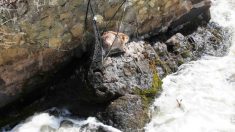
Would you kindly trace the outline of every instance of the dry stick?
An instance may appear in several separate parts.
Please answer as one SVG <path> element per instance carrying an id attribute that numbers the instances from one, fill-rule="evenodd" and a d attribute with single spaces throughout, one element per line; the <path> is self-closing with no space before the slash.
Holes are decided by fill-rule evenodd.
<path id="1" fill-rule="evenodd" d="M 90 4 L 90 0 L 88 0 L 87 9 L 86 10 L 85 23 L 85 27 L 84 25 L 85 30 L 84 31 L 86 30 L 87 26 L 87 21 L 88 15 Z"/>
<path id="2" fill-rule="evenodd" d="M 120 28 L 121 22 L 123 18 L 124 14 L 124 10 L 122 13 L 121 19 L 119 20 L 117 34 L 116 33 L 115 38 L 111 45 L 111 46 L 108 51 L 108 52 L 104 58 L 105 61 L 106 59 L 110 53 L 114 43 L 116 40 L 118 36 Z M 120 4 L 122 5 L 118 7 L 121 7 L 126 1 L 127 0 L 124 0 L 122 4 Z M 120 9 L 121 8 L 119 8 L 119 9 Z M 115 14 L 116 14 L 116 13 L 115 12 Z M 115 15 L 114 14 L 114 16 L 115 16 Z"/>
<path id="3" fill-rule="evenodd" d="M 116 15 L 121 8 L 127 0 L 123 0 L 123 1 L 114 14 L 108 22 L 105 27 L 104 31 L 106 31 L 109 24 L 110 24 L 111 20 L 113 20 Z"/>

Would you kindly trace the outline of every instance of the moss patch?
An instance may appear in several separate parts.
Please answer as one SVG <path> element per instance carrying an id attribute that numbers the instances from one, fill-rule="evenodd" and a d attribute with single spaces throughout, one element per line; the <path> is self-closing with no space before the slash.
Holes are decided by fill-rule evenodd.
<path id="1" fill-rule="evenodd" d="M 158 75 L 158 73 L 156 69 L 156 61 L 152 60 L 154 61 L 150 61 L 149 66 L 151 70 L 152 68 L 153 72 L 153 78 L 152 85 L 151 87 L 147 89 L 135 88 L 134 90 L 134 94 L 138 95 L 142 98 L 144 110 L 145 108 L 146 110 L 150 107 L 149 106 L 155 97 L 155 96 L 161 92 L 162 88 L 162 82 Z"/>
<path id="2" fill-rule="evenodd" d="M 135 88 L 134 92 L 136 95 L 140 95 L 143 100 L 144 101 L 148 104 L 151 103 L 151 102 L 158 93 L 160 93 L 161 89 L 162 90 L 161 88 L 162 82 L 158 76 L 157 72 L 154 72 L 153 77 L 153 82 L 151 87 L 152 88 L 146 89 Z"/>
<path id="3" fill-rule="evenodd" d="M 158 60 L 157 58 L 155 62 L 156 64 L 157 65 L 163 68 L 164 72 L 165 72 L 164 76 L 165 76 L 171 73 L 171 69 L 170 68 L 166 63 L 167 62 L 161 61 L 161 60 L 159 57 Z"/>

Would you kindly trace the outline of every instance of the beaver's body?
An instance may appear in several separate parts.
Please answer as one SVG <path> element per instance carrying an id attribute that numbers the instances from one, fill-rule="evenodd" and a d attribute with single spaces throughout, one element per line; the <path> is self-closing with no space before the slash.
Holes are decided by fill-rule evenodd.
<path id="1" fill-rule="evenodd" d="M 110 50 L 113 51 L 111 50 L 115 50 L 117 49 L 123 52 L 127 51 L 126 50 L 126 46 L 125 44 L 129 41 L 129 37 L 126 34 L 118 32 L 110 31 L 106 31 L 108 32 L 104 32 L 102 36 L 103 41 L 103 45 L 104 49 L 106 52 Z"/>

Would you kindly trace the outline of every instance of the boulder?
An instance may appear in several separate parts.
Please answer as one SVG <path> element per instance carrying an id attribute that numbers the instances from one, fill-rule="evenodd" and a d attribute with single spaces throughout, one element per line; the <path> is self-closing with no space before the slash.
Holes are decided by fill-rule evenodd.
<path id="1" fill-rule="evenodd" d="M 87 90 L 93 91 L 94 95 L 93 98 L 90 98 L 90 101 L 101 103 L 110 101 L 124 95 L 129 94 L 136 94 L 134 93 L 142 94 L 149 97 L 154 97 L 160 89 L 161 82 L 158 77 L 158 71 L 156 70 L 155 63 L 157 59 L 156 53 L 150 44 L 148 44 L 142 41 L 137 42 L 129 42 L 126 47 L 126 51 L 123 55 L 122 53 L 110 56 L 106 56 L 103 61 L 102 66 L 99 70 L 90 71 L 86 80 Z"/>
<path id="2" fill-rule="evenodd" d="M 106 123 L 124 131 L 143 131 L 143 127 L 149 120 L 148 109 L 155 96 L 160 93 L 162 83 L 158 75 L 158 72 L 156 68 L 156 64 L 158 57 L 155 51 L 151 45 L 142 41 L 137 42 L 131 42 L 126 45 L 126 49 L 124 53 L 119 53 L 113 54 L 109 56 L 104 57 L 101 67 L 96 66 L 95 69 L 92 65 L 85 80 L 84 85 L 86 85 L 90 93 L 93 93 L 93 96 L 85 97 L 84 100 L 89 102 L 104 103 L 108 104 L 106 108 L 98 114 L 99 119 Z"/>
<path id="3" fill-rule="evenodd" d="M 162 78 L 170 73 L 175 72 L 176 72 L 179 66 L 184 63 L 201 58 L 201 57 L 206 55 L 219 56 L 224 56 L 227 52 L 230 46 L 230 41 L 229 37 L 231 33 L 228 32 L 228 30 L 219 26 L 215 23 L 211 22 L 212 23 L 208 23 L 206 26 L 198 27 L 193 33 L 186 35 L 180 34 L 182 33 L 177 33 L 165 41 L 161 42 L 162 41 L 158 41 L 153 44 L 153 47 L 159 57 L 157 64 L 158 74 L 159 72 L 159 77 Z"/>
<path id="4" fill-rule="evenodd" d="M 103 118 L 104 122 L 115 127 L 120 129 L 121 130 L 126 132 L 130 131 L 132 132 L 137 131 L 139 132 L 144 131 L 143 127 L 145 126 L 146 122 L 148 122 L 150 119 L 148 108 L 147 106 L 146 108 L 146 102 L 136 95 L 127 95 L 121 97 L 116 100 L 111 102 L 111 104 L 107 107 L 106 111 L 103 115 Z"/>

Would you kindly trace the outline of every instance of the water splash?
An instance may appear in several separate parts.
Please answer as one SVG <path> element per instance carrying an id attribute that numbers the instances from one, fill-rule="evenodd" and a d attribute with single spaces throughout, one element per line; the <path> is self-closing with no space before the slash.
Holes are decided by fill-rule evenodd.
<path id="1" fill-rule="evenodd" d="M 235 85 L 235 58 L 230 57 L 220 58 L 213 57 L 209 57 L 199 61 L 192 62 L 188 64 L 182 66 L 178 72 L 167 77 L 163 81 L 163 88 L 164 90 L 161 96 L 155 101 L 152 109 L 155 108 L 153 118 L 150 124 L 147 125 L 146 130 L 150 132 L 153 132 L 157 130 L 160 132 L 202 132 L 227 131 L 225 132 L 235 131 L 235 122 L 232 121 L 235 115 L 235 97 L 234 99 L 235 91 L 234 87 Z"/>
<path id="2" fill-rule="evenodd" d="M 217 23 L 221 26 L 228 28 L 229 28 L 232 33 L 232 46 L 229 55 L 235 55 L 235 9 L 234 11 L 235 5 L 235 1 L 233 0 L 212 0 L 212 4 L 211 13 L 212 18 L 211 21 L 213 21 Z"/>
<path id="3" fill-rule="evenodd" d="M 102 131 L 117 132 L 121 132 L 121 131 L 117 129 L 99 122 L 96 118 L 92 117 L 88 117 L 87 119 L 73 119 L 65 116 L 65 115 L 58 117 L 53 116 L 48 113 L 39 113 L 41 114 L 37 114 L 29 118 L 24 122 L 14 127 L 10 132 L 87 132 Z"/>
<path id="4" fill-rule="evenodd" d="M 213 21 L 226 28 L 229 28 L 233 34 L 232 36 L 232 45 L 229 56 L 223 57 L 205 57 L 197 61 L 182 65 L 177 73 L 167 76 L 163 81 L 163 92 L 161 96 L 156 99 L 152 107 L 153 117 L 150 123 L 146 127 L 146 132 L 190 132 L 230 132 L 235 131 L 235 97 L 234 99 L 235 91 L 235 53 L 235 9 L 235 0 L 213 0 L 211 11 Z"/>

